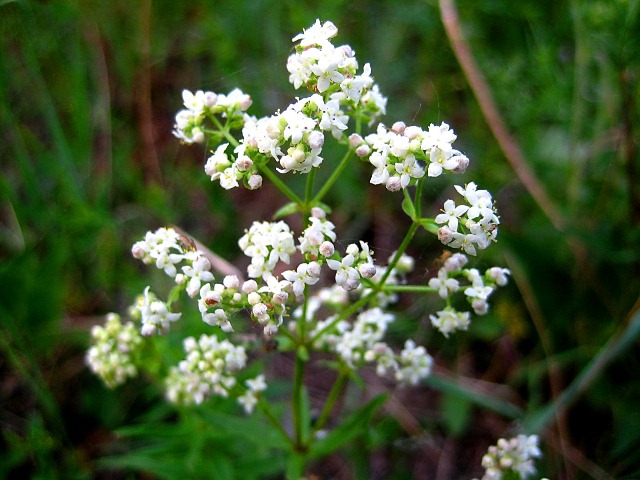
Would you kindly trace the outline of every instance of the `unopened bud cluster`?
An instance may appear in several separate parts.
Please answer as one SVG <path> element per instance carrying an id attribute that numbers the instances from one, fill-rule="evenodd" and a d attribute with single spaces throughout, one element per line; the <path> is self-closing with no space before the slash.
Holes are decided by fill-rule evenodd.
<path id="1" fill-rule="evenodd" d="M 112 388 L 123 383 L 129 378 L 137 376 L 137 361 L 138 351 L 142 343 L 142 339 L 133 323 L 129 322 L 123 325 L 119 314 L 111 313 L 106 316 L 105 326 L 93 326 L 92 331 L 93 346 L 88 351 L 86 357 L 87 363 L 94 373 L 100 377 L 108 387 Z"/>
<path id="2" fill-rule="evenodd" d="M 482 467 L 485 468 L 485 473 L 481 480 L 501 480 L 504 478 L 514 478 L 508 474 L 516 473 L 521 480 L 525 480 L 536 473 L 536 469 L 534 463 L 534 459 L 542 456 L 538 443 L 539 439 L 537 435 L 525 436 L 527 435 L 517 435 L 519 436 L 509 439 L 500 438 L 496 445 L 489 447 L 488 452 L 483 456 L 482 463 Z"/>

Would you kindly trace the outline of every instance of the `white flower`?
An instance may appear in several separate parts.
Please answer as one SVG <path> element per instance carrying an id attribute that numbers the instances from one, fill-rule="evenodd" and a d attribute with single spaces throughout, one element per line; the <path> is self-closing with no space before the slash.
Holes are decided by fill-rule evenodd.
<path id="1" fill-rule="evenodd" d="M 346 290 L 352 290 L 358 287 L 360 283 L 359 279 L 360 277 L 357 270 L 352 266 L 355 260 L 353 255 L 348 254 L 340 261 L 328 258 L 327 263 L 332 270 L 336 271 L 335 280 L 337 285 L 341 286 Z"/>
<path id="2" fill-rule="evenodd" d="M 388 180 L 390 175 L 387 166 L 387 156 L 383 153 L 379 151 L 375 151 L 369 158 L 369 162 L 375 167 L 375 169 L 371 176 L 370 183 L 375 185 L 380 184 L 385 184 Z"/>
<path id="3" fill-rule="evenodd" d="M 430 162 L 428 168 L 428 177 L 437 177 L 441 175 L 444 170 L 452 171 L 459 167 L 460 163 L 459 160 L 460 152 L 453 150 L 443 150 L 437 147 L 433 147 L 430 152 Z"/>
<path id="4" fill-rule="evenodd" d="M 458 312 L 450 308 L 445 308 L 444 310 L 437 312 L 436 316 L 430 314 L 430 319 L 433 326 L 439 330 L 445 337 L 448 337 L 450 333 L 459 330 L 467 330 L 470 321 L 468 312 Z"/>
<path id="5" fill-rule="evenodd" d="M 429 125 L 428 131 L 424 132 L 421 146 L 422 150 L 429 152 L 434 148 L 435 148 L 445 151 L 451 150 L 451 146 L 457 137 L 453 131 L 449 127 L 449 125 L 443 122 L 439 127 L 432 124 Z"/>
<path id="6" fill-rule="evenodd" d="M 313 45 L 326 45 L 329 39 L 333 37 L 337 34 L 338 30 L 336 26 L 331 21 L 327 21 L 322 24 L 318 18 L 315 23 L 309 29 L 303 29 L 303 33 L 297 35 L 291 40 L 294 42 L 300 41 L 300 46 L 305 47 Z"/>
<path id="7" fill-rule="evenodd" d="M 193 298 L 197 295 L 201 287 L 201 282 L 210 282 L 214 280 L 214 276 L 210 271 L 211 265 L 208 259 L 204 255 L 199 252 L 197 252 L 196 256 L 191 265 L 182 266 L 182 270 L 184 274 L 189 280 L 186 289 L 189 296 Z"/>
<path id="8" fill-rule="evenodd" d="M 445 201 L 444 205 L 443 212 L 435 217 L 435 222 L 439 224 L 447 223 L 448 227 L 453 231 L 458 231 L 458 221 L 460 217 L 468 211 L 469 207 L 465 205 L 456 206 L 454 201 L 449 199 Z"/>
<path id="9" fill-rule="evenodd" d="M 458 290 L 459 286 L 459 282 L 454 278 L 449 278 L 447 269 L 443 267 L 444 268 L 439 269 L 437 278 L 431 278 L 428 283 L 429 287 L 436 289 L 438 293 L 441 298 L 446 299 L 450 295 Z"/>
<path id="10" fill-rule="evenodd" d="M 283 277 L 292 284 L 292 288 L 297 300 L 301 302 L 304 298 L 304 289 L 306 285 L 312 285 L 318 282 L 319 279 L 320 267 L 317 262 L 311 262 L 310 264 L 302 263 L 297 267 L 296 271 L 288 270 L 282 273 Z"/>
<path id="11" fill-rule="evenodd" d="M 416 163 L 416 159 L 414 155 L 410 154 L 400 163 L 396 163 L 395 166 L 396 171 L 400 176 L 400 184 L 402 188 L 406 188 L 412 178 L 422 178 L 424 175 L 424 170 L 421 166 Z"/>

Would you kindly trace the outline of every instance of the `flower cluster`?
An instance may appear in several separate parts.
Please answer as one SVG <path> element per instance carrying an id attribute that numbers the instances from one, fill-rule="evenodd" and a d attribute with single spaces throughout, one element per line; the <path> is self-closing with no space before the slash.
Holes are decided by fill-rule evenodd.
<path id="1" fill-rule="evenodd" d="M 452 332 L 459 330 L 466 330 L 470 322 L 470 312 L 459 312 L 450 306 L 450 299 L 457 291 L 463 291 L 466 298 L 476 314 L 483 315 L 487 313 L 489 309 L 488 298 L 498 286 L 503 286 L 507 284 L 510 272 L 507 268 L 493 267 L 486 270 L 484 276 L 475 268 L 463 268 L 468 262 L 468 258 L 464 254 L 456 253 L 445 260 L 444 264 L 438 271 L 437 275 L 428 281 L 428 285 L 443 299 L 447 301 L 447 306 L 435 315 L 430 315 L 432 325 L 440 331 L 446 338 Z M 463 286 L 458 278 L 466 279 L 469 283 Z"/>
<path id="2" fill-rule="evenodd" d="M 143 294 L 139 296 L 132 310 L 132 316 L 140 320 L 142 324 L 141 333 L 146 336 L 158 333 L 166 333 L 171 323 L 176 321 L 181 317 L 181 313 L 172 313 L 166 303 L 159 300 L 155 294 L 150 291 L 150 287 L 146 286 Z"/>
<path id="3" fill-rule="evenodd" d="M 371 76 L 371 68 L 368 63 L 364 65 L 362 74 L 357 74 L 358 64 L 353 50 L 349 45 L 335 46 L 329 40 L 337 34 L 337 27 L 330 20 L 322 24 L 318 19 L 313 26 L 293 38 L 294 43 L 300 41 L 295 48 L 295 52 L 288 58 L 287 69 L 290 73 L 289 80 L 296 89 L 304 86 L 311 91 L 330 94 L 329 99 L 348 105 L 354 106 L 361 102 L 367 105 L 371 120 L 386 111 L 386 99 L 379 94 L 379 90 Z"/>
<path id="4" fill-rule="evenodd" d="M 254 221 L 237 242 L 248 261 L 245 280 L 240 273 L 217 279 L 212 272 L 212 260 L 219 272 L 225 270 L 210 251 L 172 228 L 158 228 L 133 245 L 132 256 L 163 271 L 176 282 L 164 303 L 147 287 L 132 309 L 133 322 L 123 327 L 118 316 L 110 317 L 105 326 L 94 329 L 94 345 L 86 356 L 90 367 L 112 387 L 138 372 L 133 355 L 145 337 L 168 333 L 171 324 L 182 316 L 171 308 L 184 297 L 198 305 L 203 335 L 184 339 L 185 358 L 170 369 L 165 381 L 168 400 L 178 403 L 200 404 L 212 396 L 234 397 L 248 414 L 257 409 L 268 413 L 268 399 L 261 396 L 267 385 L 263 373 L 247 379 L 241 372 L 250 360 L 244 347 L 232 344 L 235 337 L 250 330 L 253 321 L 269 339 L 277 335 L 277 349 L 295 351 L 296 361 L 293 402 L 301 402 L 303 370 L 314 351 L 333 357 L 344 375 L 369 364 L 380 376 L 389 375 L 400 384 L 417 385 L 432 372 L 433 360 L 424 347 L 409 339 L 396 347 L 384 339 L 396 316 L 389 310 L 401 293 L 435 292 L 446 305 L 429 319 L 446 336 L 455 331 L 468 329 L 472 313 L 455 310 L 453 299 L 456 295 L 466 301 L 477 315 L 489 310 L 488 298 L 497 287 L 507 284 L 509 270 L 494 266 L 483 273 L 467 266 L 468 257 L 460 252 L 449 256 L 429 284 L 409 284 L 415 261 L 405 253 L 420 224 L 448 246 L 471 255 L 495 242 L 499 220 L 490 194 L 473 183 L 455 187 L 466 203 L 459 205 L 449 199 L 435 219 L 421 216 L 422 189 L 430 177 L 464 171 L 470 160 L 452 146 L 457 137 L 446 123 L 423 128 L 398 122 L 389 127 L 374 124 L 385 111 L 387 101 L 374 82 L 369 63 L 360 70 L 353 50 L 348 45 L 334 46 L 331 41 L 338 31 L 333 22 L 316 23 L 292 39 L 296 44 L 286 64 L 294 88 L 306 87 L 311 93 L 271 115 L 258 118 L 248 113 L 252 98 L 236 88 L 227 95 L 206 91 L 182 91 L 184 108 L 177 113 L 173 134 L 185 143 L 205 143 L 211 146 L 204 168 L 206 175 L 226 190 L 242 186 L 252 190 L 262 187 L 264 176 L 290 200 L 270 221 Z M 369 182 L 394 191 L 405 190 L 403 208 L 414 222 L 397 251 L 392 253 L 386 265 L 378 264 L 368 242 L 359 239 L 340 242 L 323 197 L 355 157 L 369 162 L 374 168 Z M 315 183 L 315 170 L 325 162 L 325 140 L 343 145 L 347 151 L 339 164 L 331 165 L 320 189 Z M 304 196 L 287 186 L 278 174 L 307 174 Z M 293 418 L 296 427 L 292 444 L 306 447 L 301 418 Z M 291 214 L 301 214 L 303 226 L 297 231 L 281 218 Z M 489 452 L 500 465 L 506 465 L 507 450 Z M 324 413 L 328 412 L 341 386 L 338 382 Z M 509 463 L 525 470 L 526 460 Z M 304 409 L 299 405 L 291 410 L 295 417 Z"/>
<path id="5" fill-rule="evenodd" d="M 468 165 L 469 161 L 467 157 L 451 147 L 456 136 L 446 123 L 436 126 L 431 124 L 426 132 L 418 126 L 407 126 L 402 122 L 395 122 L 391 128 L 379 123 L 376 133 L 370 134 L 363 138 L 359 135 L 355 134 L 350 137 L 350 141 L 358 156 L 368 161 L 375 169 L 370 179 L 370 183 L 377 185 L 384 184 L 389 191 L 396 191 L 407 188 L 413 181 L 424 177 L 425 173 L 430 177 L 440 176 L 444 170 L 454 172 L 463 172 Z"/>
<path id="6" fill-rule="evenodd" d="M 455 189 L 466 201 L 468 205 L 456 205 L 452 199 L 445 201 L 442 213 L 435 217 L 435 223 L 444 225 L 438 231 L 438 237 L 442 243 L 452 248 L 463 249 L 467 254 L 476 255 L 476 246 L 480 249 L 485 249 L 496 239 L 499 220 L 490 193 L 486 190 L 478 190 L 476 184 L 472 182 L 463 187 L 455 184 Z"/>
<path id="7" fill-rule="evenodd" d="M 137 376 L 137 370 L 135 358 L 138 349 L 142 343 L 142 339 L 133 323 L 128 321 L 124 326 L 121 322 L 121 317 L 115 313 L 111 313 L 106 316 L 106 322 L 104 326 L 94 326 L 91 332 L 94 344 L 87 352 L 86 361 L 92 371 L 102 379 L 106 385 L 112 388 L 123 383 L 129 378 Z"/>
<path id="8" fill-rule="evenodd" d="M 286 263 L 290 263 L 290 256 L 295 253 L 296 249 L 294 243 L 294 238 L 289 226 L 284 221 L 274 222 L 259 222 L 255 221 L 248 231 L 239 239 L 238 244 L 246 256 L 251 257 L 251 263 L 248 268 L 247 272 L 250 278 L 265 278 L 270 277 L 278 262 L 282 261 Z"/>
<path id="9" fill-rule="evenodd" d="M 186 358 L 173 368 L 166 380 L 166 391 L 167 397 L 171 402 L 188 404 L 193 403 L 200 404 L 207 398 L 213 395 L 227 397 L 237 381 L 234 374 L 246 366 L 247 356 L 243 347 L 234 345 L 226 339 L 221 341 L 215 336 L 202 335 L 198 340 L 192 337 L 186 338 L 183 343 L 186 354 Z"/>
<path id="10" fill-rule="evenodd" d="M 430 374 L 433 360 L 424 347 L 416 345 L 412 340 L 406 340 L 404 349 L 398 354 L 386 343 L 382 341 L 386 333 L 389 324 L 393 322 L 395 318 L 392 314 L 385 312 L 378 307 L 361 312 L 353 322 L 343 320 L 336 322 L 336 318 L 332 316 L 323 321 L 319 321 L 313 334 L 318 335 L 319 339 L 316 343 L 316 348 L 324 348 L 336 353 L 346 366 L 352 369 L 356 369 L 366 363 L 375 363 L 377 375 L 382 376 L 393 373 L 398 383 L 415 385 Z"/>
<path id="11" fill-rule="evenodd" d="M 537 435 L 525 436 L 527 435 L 519 435 L 508 440 L 503 438 L 499 439 L 496 445 L 489 447 L 487 454 L 483 455 L 482 463 L 485 473 L 481 480 L 500 480 L 510 472 L 514 472 L 518 474 L 520 479 L 524 480 L 535 474 L 536 470 L 534 464 L 534 459 L 542 456 L 538 443 L 539 440 Z"/>
<path id="12" fill-rule="evenodd" d="M 203 282 L 209 282 L 215 280 L 211 270 L 211 263 L 203 253 L 195 248 L 192 240 L 182 236 L 172 228 L 160 228 L 154 232 L 148 231 L 144 239 L 135 243 L 132 248 L 132 255 L 146 264 L 155 263 L 156 267 L 164 270 L 166 274 L 175 279 L 176 283 L 185 285 L 186 290 L 190 297 L 195 297 L 198 293 Z M 184 262 L 179 273 L 177 267 Z"/>
<path id="13" fill-rule="evenodd" d="M 238 89 L 234 89 L 227 95 L 206 91 L 199 90 L 194 93 L 186 89 L 181 92 L 185 109 L 179 111 L 175 118 L 174 135 L 185 143 L 201 143 L 205 141 L 206 126 L 204 124 L 205 119 L 218 115 L 224 118 L 242 118 L 243 114 L 252 104 L 252 98 Z"/>

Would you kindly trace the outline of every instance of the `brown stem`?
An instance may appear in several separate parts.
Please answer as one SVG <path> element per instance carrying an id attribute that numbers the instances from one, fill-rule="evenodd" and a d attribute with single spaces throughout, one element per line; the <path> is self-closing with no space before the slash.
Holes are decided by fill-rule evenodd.
<path id="1" fill-rule="evenodd" d="M 140 55 L 141 59 L 140 86 L 140 92 L 138 104 L 138 112 L 140 133 L 143 145 L 142 158 L 147 174 L 152 180 L 162 184 L 162 175 L 155 146 L 151 94 L 150 40 L 151 32 L 151 0 L 143 0 L 140 5 L 140 20 L 141 40 Z"/>

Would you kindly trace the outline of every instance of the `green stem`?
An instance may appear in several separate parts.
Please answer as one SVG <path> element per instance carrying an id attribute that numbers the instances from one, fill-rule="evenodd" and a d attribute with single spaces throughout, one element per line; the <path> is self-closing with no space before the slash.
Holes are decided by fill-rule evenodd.
<path id="1" fill-rule="evenodd" d="M 378 283 L 380 289 L 384 285 L 387 279 L 398 262 L 402 255 L 406 250 L 412 239 L 419 227 L 419 222 L 414 221 L 409 228 L 399 248 L 396 252 L 393 258 L 388 265 L 384 274 Z"/>
<path id="2" fill-rule="evenodd" d="M 301 356 L 300 352 L 296 352 L 292 401 L 292 413 L 294 428 L 294 449 L 301 452 L 305 450 L 305 446 L 303 437 L 302 412 L 303 407 L 302 404 L 303 400 L 302 395 L 303 381 L 305 361 Z"/>
<path id="3" fill-rule="evenodd" d="M 422 179 L 418 179 L 416 185 L 415 197 L 414 203 L 414 207 L 416 215 L 416 219 L 420 219 L 421 217 L 421 201 L 423 185 L 424 183 Z"/>
<path id="4" fill-rule="evenodd" d="M 352 153 L 350 148 L 346 153 L 342 159 L 339 164 L 320 190 L 315 196 L 311 202 L 312 205 L 317 205 L 322 199 L 330 189 L 340 176 L 348 164 Z"/>
<path id="5" fill-rule="evenodd" d="M 428 286 L 418 285 L 383 285 L 382 290 L 386 292 L 402 292 L 425 293 L 433 293 L 437 291 L 437 290 L 433 288 Z"/>
<path id="6" fill-rule="evenodd" d="M 348 380 L 348 372 L 342 369 L 339 373 L 334 383 L 316 423 L 314 427 L 314 431 L 320 430 L 326 423 L 340 394 L 342 391 Z"/>
<path id="7" fill-rule="evenodd" d="M 304 206 L 303 202 L 298 195 L 294 192 L 273 172 L 269 169 L 267 165 L 260 162 L 256 162 L 257 165 L 261 173 L 268 177 L 271 182 L 290 200 L 300 206 Z"/>
<path id="8" fill-rule="evenodd" d="M 228 140 L 231 145 L 235 147 L 239 145 L 238 140 L 230 133 L 228 125 L 228 120 L 226 125 L 222 125 L 218 118 L 212 115 L 209 117 L 218 129 L 221 134 Z"/>
<path id="9" fill-rule="evenodd" d="M 267 402 L 262 399 L 260 399 L 257 406 L 260 411 L 285 441 L 288 444 L 292 446 L 295 445 L 293 441 L 287 433 L 283 426 L 281 424 L 276 418 L 270 410 Z"/>

